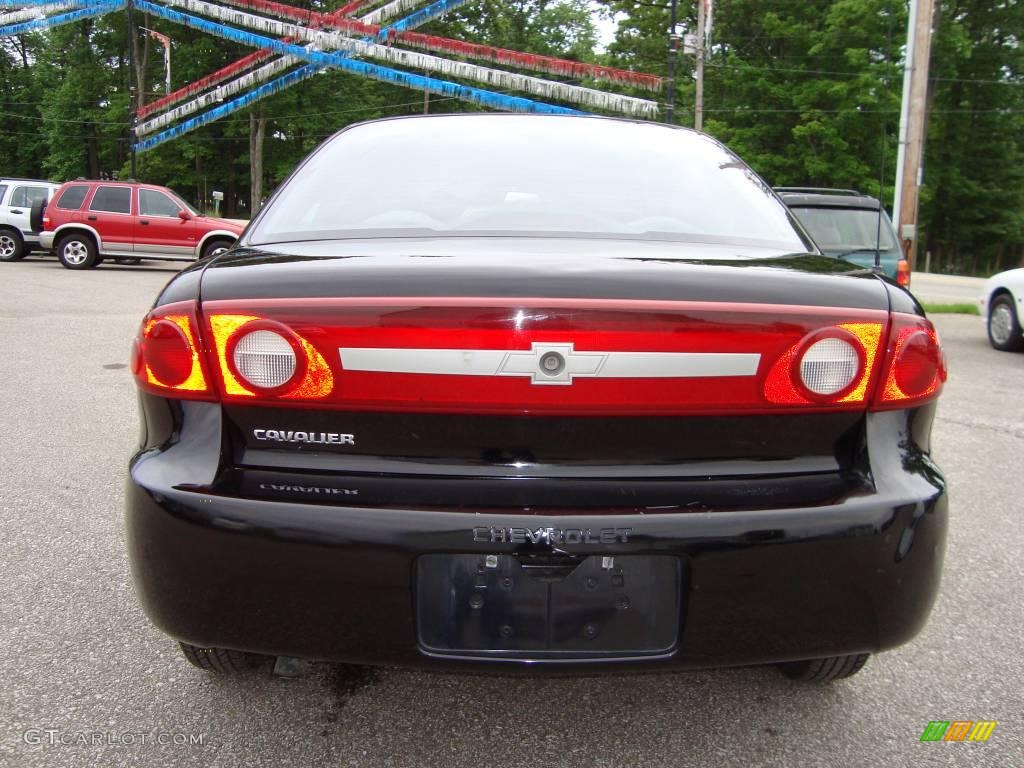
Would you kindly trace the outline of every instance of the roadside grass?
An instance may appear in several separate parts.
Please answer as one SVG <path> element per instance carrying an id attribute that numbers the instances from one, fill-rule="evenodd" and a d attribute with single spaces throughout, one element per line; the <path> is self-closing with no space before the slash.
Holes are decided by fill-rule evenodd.
<path id="1" fill-rule="evenodd" d="M 924 302 L 922 305 L 928 315 L 937 313 L 950 314 L 980 315 L 980 312 L 976 304 L 968 302 L 958 303 L 938 303 Z"/>

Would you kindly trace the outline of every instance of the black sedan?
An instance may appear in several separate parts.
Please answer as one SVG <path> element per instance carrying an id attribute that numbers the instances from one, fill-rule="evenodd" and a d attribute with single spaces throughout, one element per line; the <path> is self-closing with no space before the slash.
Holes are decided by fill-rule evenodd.
<path id="1" fill-rule="evenodd" d="M 936 333 L 911 295 L 869 271 L 820 254 L 768 185 L 720 143 L 700 133 L 655 124 L 582 117 L 455 115 L 380 121 L 352 126 L 325 142 L 285 182 L 230 251 L 184 270 L 166 286 L 142 325 L 132 353 L 143 423 L 140 449 L 131 461 L 127 499 L 128 548 L 143 609 L 197 667 L 236 671 L 269 656 L 494 671 L 665 669 L 775 663 L 793 677 L 824 682 L 858 672 L 870 654 L 907 642 L 923 627 L 938 590 L 947 524 L 945 481 L 930 456 L 930 428 L 946 372 Z"/>

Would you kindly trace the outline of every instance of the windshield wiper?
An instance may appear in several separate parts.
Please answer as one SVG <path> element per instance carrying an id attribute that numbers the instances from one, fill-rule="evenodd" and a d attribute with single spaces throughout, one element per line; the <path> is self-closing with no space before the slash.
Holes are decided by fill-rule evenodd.
<path id="1" fill-rule="evenodd" d="M 863 253 L 871 253 L 875 255 L 875 260 L 870 268 L 874 274 L 885 274 L 885 269 L 881 263 L 881 257 L 882 249 L 874 247 L 863 247 L 847 251 L 834 258 L 843 259 L 848 256 Z"/>
<path id="2" fill-rule="evenodd" d="M 841 259 L 847 256 L 862 253 L 881 253 L 881 249 L 872 247 L 862 247 L 847 251 L 845 251 L 834 258 Z"/>

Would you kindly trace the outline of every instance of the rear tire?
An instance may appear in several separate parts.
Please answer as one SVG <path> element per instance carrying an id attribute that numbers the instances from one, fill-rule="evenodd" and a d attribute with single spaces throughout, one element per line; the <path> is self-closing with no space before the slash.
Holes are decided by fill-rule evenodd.
<path id="1" fill-rule="evenodd" d="M 1018 351 L 1024 348 L 1024 338 L 1014 304 L 1013 298 L 1010 294 L 1003 293 L 991 300 L 987 322 L 988 336 L 992 347 L 1001 351 Z"/>
<path id="2" fill-rule="evenodd" d="M 266 657 L 255 654 L 220 648 L 203 648 L 180 642 L 179 646 L 186 659 L 194 666 L 205 671 L 223 674 L 237 674 L 250 671 L 262 664 Z"/>
<path id="3" fill-rule="evenodd" d="M 806 682 L 823 684 L 850 677 L 862 669 L 871 654 L 857 654 L 851 655 L 822 658 L 783 663 L 778 665 L 783 674 L 791 679 Z"/>
<path id="4" fill-rule="evenodd" d="M 21 235 L 17 230 L 5 228 L 0 230 L 0 260 L 5 261 L 14 261 L 22 259 L 27 253 L 25 247 L 24 241 Z"/>
<path id="5" fill-rule="evenodd" d="M 58 258 L 64 267 L 70 269 L 87 269 L 97 266 L 97 248 L 92 239 L 87 235 L 75 233 L 62 237 L 59 241 L 56 249 Z"/>

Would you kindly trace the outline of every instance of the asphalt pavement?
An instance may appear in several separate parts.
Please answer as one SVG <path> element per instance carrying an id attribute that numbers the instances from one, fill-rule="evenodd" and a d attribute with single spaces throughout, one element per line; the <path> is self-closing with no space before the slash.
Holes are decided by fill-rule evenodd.
<path id="1" fill-rule="evenodd" d="M 152 627 L 136 603 L 127 569 L 122 522 L 123 484 L 138 425 L 127 351 L 140 319 L 173 269 L 107 266 L 84 272 L 68 272 L 50 258 L 0 264 L 0 659 L 0 765 L 21 768 L 37 766 L 489 766 L 800 766 L 1024 766 L 1024 600 L 1024 531 L 1020 484 L 1024 461 L 1024 354 L 997 353 L 988 346 L 979 317 L 936 316 L 952 370 L 934 430 L 935 455 L 950 481 L 952 522 L 943 587 L 929 624 L 912 643 L 872 659 L 860 675 L 829 687 L 810 687 L 789 681 L 770 668 L 567 679 L 478 677 L 314 665 L 300 680 L 274 677 L 265 669 L 249 676 L 217 678 L 188 666 L 173 642 Z M 930 720 L 998 720 L 988 743 L 921 743 L 920 736 Z"/>

